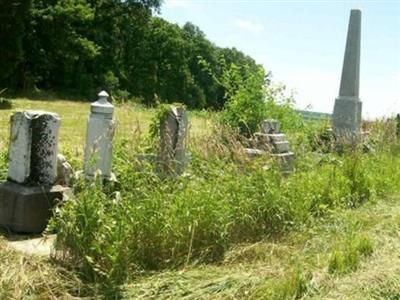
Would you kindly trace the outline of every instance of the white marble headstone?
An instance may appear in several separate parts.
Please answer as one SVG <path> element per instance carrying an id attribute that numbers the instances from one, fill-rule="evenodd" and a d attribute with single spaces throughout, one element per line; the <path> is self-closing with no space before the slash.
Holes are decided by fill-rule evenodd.
<path id="1" fill-rule="evenodd" d="M 103 177 L 109 177 L 111 173 L 112 161 L 112 153 L 113 139 L 115 128 L 115 124 L 113 118 L 113 114 L 114 108 L 112 104 L 107 101 L 109 95 L 104 91 L 98 94 L 99 99 L 91 105 L 91 112 L 88 121 L 86 137 L 85 155 L 84 162 L 84 171 L 86 176 L 93 177 L 96 171 L 100 171 Z"/>

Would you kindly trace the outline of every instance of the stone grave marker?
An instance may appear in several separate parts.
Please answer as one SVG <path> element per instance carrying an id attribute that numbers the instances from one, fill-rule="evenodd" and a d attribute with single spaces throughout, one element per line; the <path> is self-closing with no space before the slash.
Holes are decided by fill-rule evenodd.
<path id="1" fill-rule="evenodd" d="M 63 194 L 67 188 L 54 184 L 57 177 L 58 134 L 60 123 L 58 114 L 40 111 L 22 111 L 14 114 L 11 118 L 11 126 L 9 160 L 8 180 L 0 185 L 0 226 L 5 227 L 11 231 L 20 232 L 35 233 L 43 231 L 52 213 L 52 209 L 57 202 L 62 200 Z"/>
<path id="2" fill-rule="evenodd" d="M 112 104 L 108 102 L 109 95 L 104 90 L 98 94 L 99 97 L 97 101 L 91 104 L 91 111 L 88 120 L 84 160 L 84 172 L 87 178 L 93 177 L 99 170 L 104 178 L 109 178 L 111 174 L 113 139 L 115 131 L 115 123 L 113 119 L 113 114 L 114 108 Z"/>
<path id="3" fill-rule="evenodd" d="M 171 174 L 180 175 L 184 172 L 187 161 L 186 149 L 188 130 L 188 119 L 186 110 L 182 107 L 172 107 L 167 113 L 167 115 L 164 121 L 160 126 L 160 146 L 158 156 L 158 160 L 160 171 L 164 174 Z"/>

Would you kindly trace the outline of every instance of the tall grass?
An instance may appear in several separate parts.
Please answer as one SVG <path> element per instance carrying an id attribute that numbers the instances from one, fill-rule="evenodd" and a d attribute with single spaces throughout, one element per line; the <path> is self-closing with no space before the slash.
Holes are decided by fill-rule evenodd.
<path id="1" fill-rule="evenodd" d="M 305 225 L 314 218 L 324 216 L 339 208 L 352 208 L 398 190 L 400 174 L 400 157 L 394 154 L 395 140 L 386 143 L 387 147 L 377 147 L 374 152 L 364 153 L 361 146 L 343 155 L 311 153 L 306 147 L 300 147 L 297 171 L 288 177 L 283 177 L 274 163 L 266 158 L 251 160 L 244 156 L 239 141 L 223 130 L 191 142 L 192 159 L 186 174 L 179 178 L 159 179 L 153 165 L 136 157 L 146 146 L 146 141 L 139 136 L 133 136 L 129 139 L 121 141 L 116 145 L 114 169 L 119 181 L 118 185 L 103 185 L 98 182 L 77 182 L 75 189 L 75 198 L 65 204 L 51 223 L 50 229 L 58 232 L 56 244 L 59 259 L 77 268 L 86 279 L 103 284 L 107 289 L 112 290 L 127 279 L 138 276 L 144 271 L 178 267 L 190 264 L 221 261 L 227 249 L 238 243 L 259 241 L 270 236 L 278 236 Z"/>

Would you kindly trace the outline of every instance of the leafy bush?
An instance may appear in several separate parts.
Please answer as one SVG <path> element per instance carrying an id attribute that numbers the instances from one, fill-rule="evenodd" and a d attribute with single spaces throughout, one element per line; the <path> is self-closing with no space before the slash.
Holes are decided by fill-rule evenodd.
<path id="1" fill-rule="evenodd" d="M 248 136 L 256 132 L 259 127 L 260 122 L 266 118 L 267 114 L 267 108 L 264 97 L 265 74 L 263 69 L 261 68 L 255 73 L 250 73 L 247 77 L 243 77 L 236 66 L 232 64 L 223 74 L 222 83 L 226 90 L 225 96 L 227 100 L 223 111 L 221 114 L 221 123 L 230 126 L 231 128 L 238 129 L 240 133 Z"/>

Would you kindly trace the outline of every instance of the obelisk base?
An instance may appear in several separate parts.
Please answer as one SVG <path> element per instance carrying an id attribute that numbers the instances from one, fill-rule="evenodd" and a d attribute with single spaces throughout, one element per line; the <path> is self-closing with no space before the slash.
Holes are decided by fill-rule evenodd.
<path id="1" fill-rule="evenodd" d="M 361 118 L 362 107 L 362 103 L 359 98 L 353 97 L 349 97 L 339 96 L 335 101 L 333 116 L 333 130 L 336 135 L 343 135 L 356 134 L 360 132 Z"/>
<path id="2" fill-rule="evenodd" d="M 68 188 L 57 185 L 55 186 L 26 186 L 8 181 L 0 184 L 0 225 L 13 232 L 22 233 L 40 233 L 46 228 L 48 221 L 52 215 L 54 206 L 63 199 L 63 194 Z"/>

